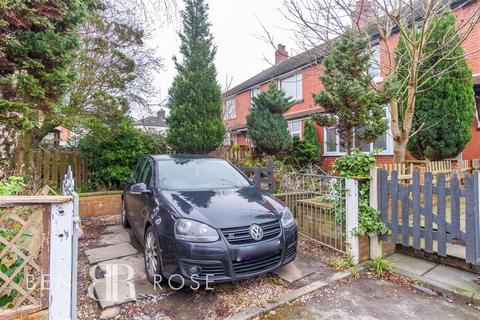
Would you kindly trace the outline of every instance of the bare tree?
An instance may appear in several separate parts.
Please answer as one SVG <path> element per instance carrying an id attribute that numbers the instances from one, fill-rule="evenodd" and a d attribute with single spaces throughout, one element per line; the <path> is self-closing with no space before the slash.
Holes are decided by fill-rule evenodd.
<path id="1" fill-rule="evenodd" d="M 454 32 L 458 37 L 453 46 L 454 37 L 446 37 L 436 45 L 434 52 L 425 50 L 431 40 L 430 36 L 441 18 L 452 9 L 453 0 L 285 0 L 283 12 L 285 16 L 294 26 L 294 33 L 299 47 L 308 50 L 319 46 L 328 51 L 335 38 L 350 27 L 366 33 L 373 38 L 378 38 L 382 58 L 379 66 L 385 80 L 383 88 L 372 83 L 379 90 L 389 89 L 392 98 L 389 104 L 391 116 L 391 127 L 394 143 L 394 162 L 404 161 L 406 148 L 409 138 L 419 131 L 412 132 L 412 124 L 415 107 L 415 99 L 418 93 L 428 89 L 425 85 L 434 77 L 438 77 L 450 71 L 438 69 L 444 59 L 459 60 L 464 57 L 455 57 L 452 53 L 463 44 L 479 25 L 480 19 L 480 9 L 479 0 L 466 1 L 460 5 L 464 7 L 462 19 L 457 19 L 457 28 Z M 405 56 L 400 58 L 396 52 L 397 38 L 405 45 Z M 430 67 L 424 67 L 425 62 L 435 56 L 438 61 Z M 405 61 L 401 66 L 395 62 L 400 60 Z M 464 53 L 469 56 L 478 50 Z"/>

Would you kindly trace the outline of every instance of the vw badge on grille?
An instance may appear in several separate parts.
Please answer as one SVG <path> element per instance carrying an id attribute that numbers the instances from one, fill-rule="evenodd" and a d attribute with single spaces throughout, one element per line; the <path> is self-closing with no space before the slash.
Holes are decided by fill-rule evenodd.
<path id="1" fill-rule="evenodd" d="M 250 226 L 250 234 L 253 240 L 260 241 L 263 237 L 263 230 L 259 225 L 255 224 L 254 224 Z"/>

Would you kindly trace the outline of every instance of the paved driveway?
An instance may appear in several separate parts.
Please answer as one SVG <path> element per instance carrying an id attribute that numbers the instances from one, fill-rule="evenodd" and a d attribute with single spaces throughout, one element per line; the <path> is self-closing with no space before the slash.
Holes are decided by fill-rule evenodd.
<path id="1" fill-rule="evenodd" d="M 385 319 L 391 320 L 418 319 L 426 320 L 431 319 L 480 319 L 480 313 L 478 309 L 461 302 L 450 300 L 444 297 L 429 297 L 416 291 L 407 285 L 399 284 L 384 280 L 366 276 L 363 276 L 359 279 L 352 279 L 340 282 L 330 287 L 325 288 L 286 307 L 277 310 L 264 318 L 269 320 L 284 319 Z"/>

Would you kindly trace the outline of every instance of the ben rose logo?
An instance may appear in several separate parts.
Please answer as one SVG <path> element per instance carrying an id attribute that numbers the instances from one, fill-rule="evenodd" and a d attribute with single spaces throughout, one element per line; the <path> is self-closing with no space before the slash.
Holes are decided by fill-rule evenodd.
<path id="1" fill-rule="evenodd" d="M 135 271 L 129 264 L 104 264 L 105 274 L 105 278 L 96 278 L 97 265 L 90 267 L 89 274 L 92 280 L 87 290 L 89 297 L 97 301 L 118 301 L 127 299 L 136 300 L 137 296 L 135 286 Z M 33 275 L 28 275 L 26 285 L 26 290 L 35 290 L 39 284 L 41 290 L 49 290 L 51 281 L 51 277 L 46 274 L 42 274 L 40 281 Z M 172 274 L 166 283 L 168 287 L 174 290 L 179 290 L 186 287 L 185 278 L 179 274 Z M 191 283 L 188 287 L 192 290 L 198 290 L 201 286 L 199 275 L 194 274 L 190 276 Z M 214 274 L 207 274 L 205 278 L 201 280 L 205 285 L 205 290 L 215 290 L 210 285 L 214 283 L 212 279 Z M 162 275 L 155 275 L 153 286 L 155 290 L 162 290 L 161 284 L 163 280 Z M 58 279 L 57 283 L 63 287 L 70 288 L 70 283 L 64 279 Z M 97 292 L 101 290 L 103 294 L 101 300 L 94 292 L 95 287 Z"/>

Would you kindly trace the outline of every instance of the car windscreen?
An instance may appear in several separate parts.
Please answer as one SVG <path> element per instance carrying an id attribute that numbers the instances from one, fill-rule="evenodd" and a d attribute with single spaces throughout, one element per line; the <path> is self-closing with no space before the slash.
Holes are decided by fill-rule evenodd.
<path id="1" fill-rule="evenodd" d="M 249 181 L 240 173 L 226 161 L 219 159 L 187 159 L 177 158 L 179 159 L 161 160 L 157 162 L 157 173 L 156 177 L 158 186 L 163 190 L 201 190 L 212 189 L 235 188 L 245 187 L 250 185 Z"/>

